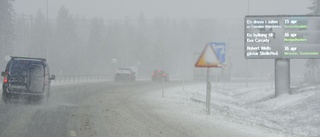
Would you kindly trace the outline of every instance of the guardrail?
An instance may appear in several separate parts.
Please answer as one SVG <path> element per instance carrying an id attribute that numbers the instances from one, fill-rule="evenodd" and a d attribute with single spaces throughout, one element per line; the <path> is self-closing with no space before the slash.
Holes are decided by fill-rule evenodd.
<path id="1" fill-rule="evenodd" d="M 110 80 L 114 77 L 113 76 L 105 75 L 71 75 L 67 76 L 56 76 L 54 81 L 53 79 L 51 82 L 54 83 L 72 82 L 74 82 L 88 81 L 105 80 Z"/>

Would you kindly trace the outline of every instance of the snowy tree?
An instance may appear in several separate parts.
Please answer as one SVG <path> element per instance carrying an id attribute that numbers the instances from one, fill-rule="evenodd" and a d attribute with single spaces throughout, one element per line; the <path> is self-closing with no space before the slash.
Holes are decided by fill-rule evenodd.
<path id="1" fill-rule="evenodd" d="M 319 79 L 317 79 L 319 74 L 316 73 L 319 71 L 315 71 L 319 69 L 320 60 L 318 59 L 308 59 L 305 65 L 305 66 L 309 68 L 309 70 L 305 76 L 307 77 L 305 79 L 309 81 L 313 81 L 314 82 L 319 81 Z M 314 4 L 310 7 L 307 8 L 311 10 L 312 11 L 308 14 L 311 15 L 320 15 L 320 0 L 312 0 L 312 4 Z"/>
<path id="2" fill-rule="evenodd" d="M 50 51 L 54 51 L 55 55 L 54 57 L 51 57 L 53 61 L 54 65 L 52 65 L 60 68 L 56 68 L 59 73 L 57 74 L 72 74 L 77 73 L 74 68 L 73 68 L 69 66 L 73 66 L 78 63 L 77 62 L 79 57 L 80 56 L 78 52 L 77 53 L 79 46 L 78 48 L 77 42 L 79 41 L 77 36 L 76 33 L 76 26 L 74 22 L 73 16 L 69 14 L 69 11 L 63 6 L 62 6 L 59 11 L 57 19 L 56 18 L 57 22 L 56 26 L 55 33 L 54 47 L 51 47 Z M 61 71 L 64 70 L 64 72 Z"/>
<path id="3" fill-rule="evenodd" d="M 37 12 L 37 16 L 35 17 L 35 21 L 32 36 L 33 36 L 32 40 L 32 44 L 29 46 L 32 46 L 31 51 L 30 51 L 32 56 L 38 57 L 42 57 L 45 58 L 47 53 L 46 54 L 47 38 L 47 24 L 45 15 L 40 10 Z"/>
<path id="4" fill-rule="evenodd" d="M 106 57 L 109 55 L 107 54 L 113 52 L 107 50 L 107 46 L 105 40 L 105 34 L 104 36 L 105 29 L 104 24 L 102 19 L 94 18 L 91 22 L 91 29 L 87 44 L 87 62 L 88 60 L 90 64 L 88 65 L 93 66 L 97 66 L 91 69 L 91 70 L 96 73 L 102 73 L 102 71 L 108 68 L 105 68 L 107 63 L 110 60 Z M 97 70 L 92 70 L 92 69 L 96 69 Z M 105 69 L 100 69 L 103 68 Z"/>
<path id="5" fill-rule="evenodd" d="M 17 56 L 31 56 L 30 53 L 31 48 L 29 47 L 32 45 L 30 39 L 31 39 L 32 31 L 32 24 L 33 20 L 31 15 L 17 14 L 15 14 L 14 25 L 15 34 L 14 51 L 14 55 Z"/>
<path id="6" fill-rule="evenodd" d="M 151 47 L 148 40 L 151 38 L 148 38 L 149 24 L 148 24 L 144 14 L 141 13 L 138 19 L 138 22 L 135 35 L 135 42 L 136 47 L 133 52 L 136 55 L 135 60 L 135 64 L 136 62 L 139 68 L 139 75 L 141 75 L 141 73 L 145 72 L 148 74 L 152 72 L 147 73 L 150 66 L 148 66 L 146 65 L 151 63 L 150 58 L 152 56 L 152 52 L 151 54 L 150 50 Z"/>
<path id="7" fill-rule="evenodd" d="M 1 50 L 0 55 L 0 66 L 3 66 L 4 64 L 4 57 L 13 53 L 14 48 L 13 47 L 14 37 L 15 39 L 14 33 L 14 29 L 13 20 L 14 12 L 12 4 L 13 0 L 0 0 L 0 46 Z"/>
<path id="8" fill-rule="evenodd" d="M 308 14 L 311 15 L 320 15 L 320 0 L 312 0 L 312 6 L 307 8 L 310 10 L 312 11 Z"/>
<path id="9" fill-rule="evenodd" d="M 122 60 L 122 63 L 126 64 L 130 66 L 135 64 L 137 55 L 136 55 L 134 51 L 137 47 L 138 45 L 135 44 L 136 38 L 135 39 L 136 28 L 132 20 L 128 17 L 126 17 L 124 21 L 123 27 L 121 28 L 123 28 L 122 32 L 123 30 L 122 42 L 121 47 L 127 50 L 121 50 L 121 56 L 125 58 L 125 59 Z"/>
<path id="10" fill-rule="evenodd" d="M 155 35 L 154 34 L 154 38 L 152 42 L 153 45 L 152 46 L 153 48 L 151 52 L 153 53 L 152 62 L 153 67 L 158 68 L 163 68 L 164 62 L 163 63 L 164 58 L 166 55 L 164 49 L 164 47 L 166 43 L 165 39 L 169 36 L 165 35 L 170 33 L 167 33 L 168 29 L 168 27 L 166 23 L 164 18 L 159 18 L 158 16 L 155 20 L 154 18 L 154 26 L 153 30 Z"/>
<path id="11" fill-rule="evenodd" d="M 59 11 L 59 14 L 57 18 L 57 24 L 56 28 L 57 32 L 56 32 L 59 40 L 60 44 L 62 44 L 63 47 L 65 47 L 65 45 L 68 45 L 69 48 L 74 39 L 75 40 L 77 36 L 76 37 L 75 29 L 76 29 L 73 17 L 69 13 L 69 12 L 65 7 L 61 7 Z"/>

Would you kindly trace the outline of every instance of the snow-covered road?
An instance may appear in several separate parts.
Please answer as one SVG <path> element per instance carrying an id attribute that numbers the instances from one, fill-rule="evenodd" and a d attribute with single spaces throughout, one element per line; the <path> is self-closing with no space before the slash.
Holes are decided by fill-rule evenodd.
<path id="1" fill-rule="evenodd" d="M 319 136 L 319 94 L 317 87 L 307 86 L 296 90 L 294 94 L 273 98 L 274 92 L 273 86 L 268 82 L 260 82 L 250 83 L 249 88 L 244 88 L 244 83 L 230 82 L 212 84 L 212 114 L 208 116 L 204 105 L 205 93 L 205 84 L 201 82 L 169 82 L 164 84 L 164 97 L 162 97 L 162 82 L 138 81 L 134 83 L 116 83 L 109 81 L 73 83 L 54 83 L 52 89 L 52 97 L 48 105 L 43 105 L 5 104 L 1 101 L 0 106 L 2 111 L 0 117 L 0 137 L 9 135 L 12 136 L 63 136 L 72 137 L 77 136 L 82 137 L 119 136 L 202 136 L 244 137 L 297 136 Z M 17 131 L 16 127 L 22 129 Z"/>

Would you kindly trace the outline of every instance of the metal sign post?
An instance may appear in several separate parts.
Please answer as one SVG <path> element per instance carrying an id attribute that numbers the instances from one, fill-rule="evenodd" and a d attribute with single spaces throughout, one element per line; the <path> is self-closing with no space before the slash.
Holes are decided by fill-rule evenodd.
<path id="1" fill-rule="evenodd" d="M 290 94 L 290 59 L 275 59 L 275 95 L 276 97 L 284 94 Z"/>
<path id="2" fill-rule="evenodd" d="M 224 57 L 225 51 L 225 44 L 223 43 L 208 43 L 205 47 L 198 59 L 195 65 L 195 67 L 200 67 L 207 68 L 207 79 L 206 98 L 206 106 L 208 115 L 212 114 L 211 113 L 211 85 L 209 77 L 210 77 L 209 73 L 209 69 L 212 67 L 218 68 L 221 67 L 221 59 L 223 63 L 225 59 Z M 224 46 L 221 46 L 222 45 Z"/>
<path id="3" fill-rule="evenodd" d="M 164 81 L 165 81 L 163 77 L 162 79 L 162 97 L 164 97 Z"/>
<path id="4" fill-rule="evenodd" d="M 209 77 L 209 67 L 207 67 L 207 82 L 206 97 L 206 102 L 207 112 L 209 116 L 211 113 L 211 83 Z"/>

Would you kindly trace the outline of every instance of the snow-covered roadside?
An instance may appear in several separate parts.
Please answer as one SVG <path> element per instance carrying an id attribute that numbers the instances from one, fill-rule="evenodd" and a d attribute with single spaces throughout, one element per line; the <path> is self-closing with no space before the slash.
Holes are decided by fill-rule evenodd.
<path id="1" fill-rule="evenodd" d="M 199 83 L 189 86 L 165 89 L 165 97 L 161 98 L 161 91 L 151 92 L 145 98 L 151 101 L 162 102 L 155 104 L 165 108 L 160 112 L 167 115 L 179 113 L 179 114 L 188 116 L 192 119 L 197 119 L 200 121 L 206 121 L 207 124 L 220 122 L 223 126 L 227 126 L 236 129 L 255 134 L 258 136 L 320 136 L 320 132 L 319 128 L 320 124 L 320 95 L 318 91 L 313 88 L 297 94 L 281 96 L 277 98 L 273 98 L 274 94 L 274 86 L 268 82 L 258 82 L 249 84 L 249 88 L 245 88 L 244 83 L 224 83 L 212 84 L 212 115 L 210 116 L 206 115 L 206 110 L 204 104 L 205 100 L 206 86 L 204 83 Z"/>

